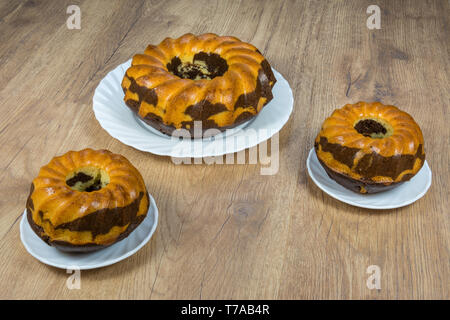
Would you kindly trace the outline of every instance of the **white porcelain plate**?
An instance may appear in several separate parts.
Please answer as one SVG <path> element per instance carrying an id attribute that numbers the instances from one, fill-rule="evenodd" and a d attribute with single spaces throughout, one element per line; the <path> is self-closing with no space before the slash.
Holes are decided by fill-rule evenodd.
<path id="1" fill-rule="evenodd" d="M 155 201 L 150 194 L 150 203 L 149 210 L 146 217 L 142 222 L 129 236 L 113 245 L 103 249 L 89 253 L 69 253 L 61 251 L 47 244 L 35 234 L 28 222 L 25 209 L 22 217 L 20 227 L 20 232 L 21 240 L 27 251 L 35 258 L 44 263 L 58 268 L 67 269 L 73 269 L 77 268 L 80 270 L 92 269 L 107 266 L 118 262 L 134 254 L 148 242 L 156 229 L 158 222 L 158 211 Z"/>
<path id="2" fill-rule="evenodd" d="M 277 80 L 272 92 L 274 97 L 261 111 L 255 118 L 237 127 L 210 138 L 200 139 L 186 139 L 182 142 L 175 138 L 165 135 L 154 129 L 139 119 L 126 105 L 123 100 L 124 95 L 121 85 L 124 74 L 131 64 L 131 59 L 108 73 L 100 82 L 95 91 L 93 99 L 93 109 L 96 117 L 102 127 L 113 137 L 124 143 L 137 149 L 155 154 L 176 157 L 199 157 L 218 156 L 228 153 L 237 152 L 254 146 L 270 138 L 280 130 L 288 120 L 293 108 L 293 95 L 290 86 L 280 73 L 272 69 Z"/>
<path id="3" fill-rule="evenodd" d="M 387 191 L 374 194 L 358 194 L 347 189 L 340 185 L 330 178 L 319 162 L 314 148 L 312 148 L 307 159 L 307 166 L 308 172 L 311 178 L 319 188 L 332 197 L 348 204 L 360 207 L 372 209 L 391 209 L 406 206 L 416 201 L 425 195 L 431 184 L 432 178 L 432 173 L 426 161 L 420 171 L 410 180 L 394 188 Z"/>

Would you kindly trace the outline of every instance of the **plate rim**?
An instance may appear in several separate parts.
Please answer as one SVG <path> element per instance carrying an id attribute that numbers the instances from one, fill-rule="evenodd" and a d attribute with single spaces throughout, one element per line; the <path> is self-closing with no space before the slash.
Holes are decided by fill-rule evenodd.
<path id="1" fill-rule="evenodd" d="M 230 153 L 234 153 L 251 148 L 261 143 L 270 139 L 283 128 L 290 118 L 294 108 L 294 98 L 291 86 L 281 73 L 272 68 L 276 77 L 279 82 L 283 81 L 287 84 L 289 107 L 289 112 L 283 113 L 283 117 L 280 117 L 280 123 L 279 128 L 265 127 L 269 132 L 260 139 L 256 139 L 254 144 L 250 142 L 243 145 L 236 146 L 231 152 L 223 149 L 219 152 L 214 152 L 216 148 L 207 148 L 203 147 L 201 155 L 195 154 L 191 151 L 188 153 L 180 155 L 171 153 L 164 151 L 153 150 L 149 151 L 147 148 L 134 144 L 128 140 L 128 138 L 107 130 L 102 122 L 99 118 L 100 110 L 96 108 L 96 104 L 95 101 L 99 96 L 98 90 L 102 82 L 109 76 L 113 77 L 115 76 L 110 75 L 118 69 L 125 74 L 128 64 L 131 64 L 132 59 L 129 59 L 110 70 L 99 82 L 95 89 L 92 101 L 92 107 L 95 117 L 102 128 L 104 130 L 112 137 L 122 143 L 141 151 L 162 156 L 167 156 L 175 158 L 199 158 L 223 156 Z M 251 127 L 258 115 L 249 121 L 252 121 L 244 128 L 248 129 L 253 127 Z M 164 138 L 149 132 L 153 136 L 159 139 L 163 139 Z M 202 143 L 207 143 L 210 141 L 202 139 Z M 211 151 L 203 152 L 206 149 L 214 149 Z M 234 137 L 237 132 L 231 134 L 230 137 Z M 247 134 L 242 136 L 247 137 Z M 270 101 L 269 103 L 266 107 L 270 105 Z M 141 125 L 137 123 L 136 125 Z"/>
<path id="2" fill-rule="evenodd" d="M 428 164 L 427 160 L 424 161 L 424 164 L 421 170 L 426 170 L 427 176 L 428 177 L 426 185 L 423 191 L 421 192 L 413 198 L 397 204 L 393 205 L 378 206 L 374 205 L 369 205 L 363 204 L 349 200 L 343 199 L 336 195 L 331 193 L 322 186 L 322 185 L 316 178 L 312 172 L 310 164 L 313 160 L 311 158 L 315 152 L 314 147 L 310 149 L 307 159 L 307 168 L 308 174 L 317 187 L 328 195 L 337 200 L 350 205 L 357 207 L 369 209 L 381 210 L 394 209 L 404 207 L 409 205 L 415 202 L 420 199 L 426 194 L 429 189 L 431 185 L 432 179 L 432 172 Z M 328 174 L 325 178 L 335 183 L 335 181 L 328 177 Z M 395 189 L 382 192 L 384 193 L 388 193 Z M 349 190 L 345 190 L 349 192 L 353 192 Z"/>
<path id="3" fill-rule="evenodd" d="M 149 195 L 150 201 L 150 205 L 147 214 L 152 214 L 154 217 L 154 222 L 148 234 L 143 241 L 142 241 L 135 247 L 131 250 L 116 258 L 107 260 L 101 263 L 94 265 L 64 265 L 57 263 L 52 262 L 46 258 L 38 255 L 30 248 L 24 238 L 25 237 L 24 233 L 25 223 L 31 228 L 28 222 L 26 209 L 24 210 L 20 224 L 20 237 L 22 244 L 25 248 L 28 253 L 36 259 L 42 263 L 50 266 L 62 269 L 69 269 L 75 266 L 80 270 L 87 270 L 100 268 L 108 266 L 119 262 L 133 255 L 146 245 L 152 237 L 155 232 L 156 228 L 158 224 L 159 216 L 159 212 L 154 199 L 150 193 Z M 56 252 L 61 253 L 58 249 L 54 248 Z M 120 241 L 128 241 L 128 236 L 127 238 Z M 108 248 L 112 248 L 112 246 Z"/>

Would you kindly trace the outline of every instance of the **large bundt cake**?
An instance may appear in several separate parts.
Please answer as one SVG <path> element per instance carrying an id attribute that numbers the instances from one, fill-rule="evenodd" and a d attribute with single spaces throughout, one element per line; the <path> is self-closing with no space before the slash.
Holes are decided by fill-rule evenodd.
<path id="1" fill-rule="evenodd" d="M 234 37 L 217 35 L 209 33 L 197 36 L 186 34 L 177 39 L 166 38 L 157 46 L 149 45 L 143 54 L 136 54 L 132 60 L 132 66 L 127 70 L 122 82 L 125 103 L 147 123 L 158 130 L 170 136 L 175 129 L 185 128 L 193 136 L 208 136 L 238 125 L 254 117 L 272 98 L 272 88 L 276 81 L 269 64 L 257 48 Z M 201 124 L 201 131 L 194 129 L 194 121 Z M 204 132 L 212 128 L 219 129 Z"/>
<path id="2" fill-rule="evenodd" d="M 46 166 L 42 167 L 38 175 L 33 181 L 27 203 L 27 216 L 30 225 L 37 235 L 48 244 L 65 251 L 78 252 L 84 252 L 96 250 L 110 245 L 127 237 L 145 218 L 149 207 L 149 197 L 142 177 L 136 168 L 123 156 L 104 150 L 95 151 L 91 149 L 87 149 L 77 152 L 71 151 L 61 156 L 53 158 Z"/>
<path id="3" fill-rule="evenodd" d="M 329 118 L 325 120 L 315 142 L 315 151 L 320 162 L 330 177 L 343 186 L 353 191 L 361 193 L 374 193 L 386 190 L 412 178 L 423 166 L 425 157 L 423 136 L 420 128 L 410 115 L 391 105 L 384 105 L 378 102 L 370 103 L 360 102 L 356 104 L 347 104 L 343 108 L 335 110 Z"/>

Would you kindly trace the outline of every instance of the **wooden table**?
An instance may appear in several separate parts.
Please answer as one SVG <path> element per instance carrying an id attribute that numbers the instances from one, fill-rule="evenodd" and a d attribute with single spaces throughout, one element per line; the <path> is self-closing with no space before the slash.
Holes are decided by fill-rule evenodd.
<path id="1" fill-rule="evenodd" d="M 449 156 L 449 1 L 375 1 L 381 7 L 381 29 L 369 30 L 366 25 L 368 7 L 373 1 L 98 1 L 30 1 L 2 1 L 0 5 L 0 178 L 0 298 L 90 299 L 103 298 L 174 299 L 258 298 L 289 299 L 367 299 L 449 299 Z M 177 37 L 187 32 L 234 35 L 257 46 L 273 66 L 289 81 L 294 93 L 294 112 L 280 134 L 280 168 L 275 176 L 260 175 L 261 164 L 221 165 L 176 165 L 168 158 L 140 152 L 112 138 L 99 125 L 92 110 L 92 99 L 95 88 L 108 71 L 144 49 L 148 43 L 158 44 L 165 36 Z M 151 241 L 131 258 L 108 267 L 81 272 L 81 290 L 70 290 L 66 287 L 67 273 L 39 262 L 27 253 L 20 240 L 19 226 L 31 182 L 40 168 L 54 156 L 87 147 L 104 148 L 125 155 L 141 172 L 160 210 L 159 226 Z M 422 128 L 426 142 L 427 159 L 433 172 L 433 183 L 426 196 L 410 206 L 394 210 L 376 211 L 349 206 L 330 197 L 315 186 L 306 171 L 306 159 L 322 121 L 336 108 L 359 100 L 376 101 L 396 105 L 413 115 Z M 72 3 L 81 8 L 81 29 L 68 30 L 66 9 Z M 381 273 L 381 289 L 370 290 L 366 285 L 369 265 L 379 265 Z"/>

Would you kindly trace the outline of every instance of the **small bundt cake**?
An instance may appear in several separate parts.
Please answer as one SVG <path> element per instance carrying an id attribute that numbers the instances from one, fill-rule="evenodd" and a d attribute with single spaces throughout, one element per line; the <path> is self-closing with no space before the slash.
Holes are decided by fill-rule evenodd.
<path id="1" fill-rule="evenodd" d="M 236 126 L 252 118 L 273 98 L 272 89 L 276 81 L 270 65 L 257 48 L 234 37 L 217 35 L 209 33 L 198 36 L 186 34 L 177 39 L 166 38 L 157 46 L 149 45 L 143 54 L 136 54 L 132 60 L 132 65 L 126 72 L 122 82 L 125 103 L 147 123 L 161 132 L 170 135 L 176 129 L 185 128 L 194 137 L 213 135 L 217 130 L 204 132 L 212 127 L 221 131 Z M 201 130 L 194 130 L 194 122 L 201 122 Z"/>
<path id="2" fill-rule="evenodd" d="M 86 149 L 78 152 L 71 151 L 61 156 L 53 158 L 48 164 L 41 168 L 38 176 L 33 180 L 26 207 L 28 221 L 34 232 L 48 244 L 64 251 L 77 252 L 88 252 L 103 248 L 123 239 L 129 235 L 145 218 L 149 207 L 149 197 L 142 177 L 136 168 L 124 157 L 106 150 L 95 151 L 91 149 Z"/>
<path id="3" fill-rule="evenodd" d="M 370 103 L 360 102 L 356 104 L 347 104 L 343 108 L 335 110 L 329 118 L 325 120 L 320 131 L 315 140 L 315 151 L 320 162 L 330 177 L 343 186 L 358 193 L 374 193 L 386 190 L 412 178 L 422 167 L 425 159 L 423 135 L 420 128 L 410 115 L 391 105 L 384 105 L 378 102 Z"/>

